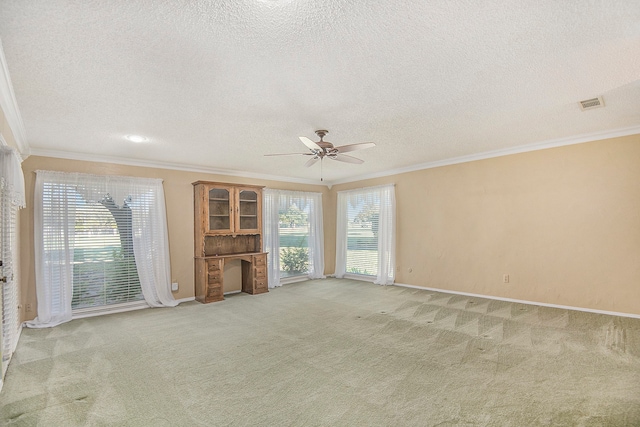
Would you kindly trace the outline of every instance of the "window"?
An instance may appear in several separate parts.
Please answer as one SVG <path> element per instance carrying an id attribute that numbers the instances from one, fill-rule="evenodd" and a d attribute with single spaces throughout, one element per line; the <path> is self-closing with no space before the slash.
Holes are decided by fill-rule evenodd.
<path id="1" fill-rule="evenodd" d="M 36 285 L 38 317 L 27 325 L 33 327 L 48 327 L 67 321 L 74 317 L 153 306 L 177 305 L 171 294 L 165 204 L 161 180 L 45 171 L 37 171 L 34 206 Z"/>
<path id="2" fill-rule="evenodd" d="M 76 311 L 82 309 L 134 302 L 144 300 L 137 271 L 133 249 L 132 222 L 131 211 L 125 199 L 120 208 L 108 195 L 98 202 L 88 202 L 78 195 L 75 200 L 76 207 L 73 260 L 73 282 L 72 309 Z M 46 189 L 51 185 L 45 185 L 45 218 L 47 214 L 47 196 Z"/>
<path id="3" fill-rule="evenodd" d="M 18 309 L 19 291 L 17 280 L 17 227 L 16 218 L 18 207 L 12 203 L 8 194 L 4 189 L 0 189 L 0 258 L 2 262 L 0 268 L 4 282 L 0 282 L 2 286 L 2 346 L 0 354 L 2 354 L 2 377 L 6 369 L 10 358 L 15 349 L 20 328 L 20 321 Z"/>
<path id="4" fill-rule="evenodd" d="M 324 263 L 324 252 L 322 224 L 322 202 L 321 193 L 296 192 L 290 191 L 266 189 L 263 193 L 264 201 L 263 207 L 264 237 L 264 249 L 268 254 L 269 286 L 273 287 L 281 285 L 281 279 L 301 277 L 318 278 L 323 277 Z"/>
<path id="5" fill-rule="evenodd" d="M 336 277 L 342 277 L 346 274 L 364 278 L 368 278 L 379 284 L 392 284 L 395 277 L 395 198 L 393 185 L 338 192 L 337 218 Z"/>
<path id="6" fill-rule="evenodd" d="M 131 210 L 126 199 L 117 202 L 107 193 L 98 201 L 87 201 L 76 185 L 46 181 L 43 186 L 42 200 L 43 240 L 45 257 L 57 259 L 69 244 L 74 245 L 71 254 L 72 294 L 71 307 L 74 311 L 117 304 L 144 301 L 136 266 L 133 250 Z M 67 213 L 73 212 L 71 228 L 67 239 L 61 239 L 59 234 L 55 232 L 59 220 L 58 216 L 61 201 L 65 202 Z"/>
<path id="7" fill-rule="evenodd" d="M 309 210 L 310 206 L 305 206 L 304 209 L 300 209 L 295 201 L 289 200 L 288 203 L 281 204 L 279 211 L 278 220 L 279 240 L 278 238 L 280 259 L 279 268 L 281 278 L 304 275 L 308 274 L 309 268 L 309 249 L 308 245 L 309 229 Z"/>
<path id="8" fill-rule="evenodd" d="M 1 364 L 0 389 L 2 385 L 2 380 L 18 341 L 21 325 L 18 307 L 20 297 L 18 277 L 19 266 L 18 247 L 17 212 L 19 208 L 25 207 L 24 184 L 20 157 L 15 149 L 6 146 L 0 134 L 0 276 L 2 280 L 0 284 L 0 315 L 2 322 L 0 330 L 0 354 Z"/>

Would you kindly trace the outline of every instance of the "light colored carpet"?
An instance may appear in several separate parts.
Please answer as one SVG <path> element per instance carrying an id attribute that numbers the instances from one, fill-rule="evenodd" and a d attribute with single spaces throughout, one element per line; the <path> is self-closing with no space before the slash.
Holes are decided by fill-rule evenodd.
<path id="1" fill-rule="evenodd" d="M 519 304 L 347 280 L 329 279 L 290 284 L 263 295 L 236 294 L 219 303 L 204 305 L 193 302 L 171 309 L 152 309 L 74 321 L 52 329 L 24 330 L 1 395 L 0 424 L 10 426 L 480 426 L 640 426 L 640 320 Z"/>

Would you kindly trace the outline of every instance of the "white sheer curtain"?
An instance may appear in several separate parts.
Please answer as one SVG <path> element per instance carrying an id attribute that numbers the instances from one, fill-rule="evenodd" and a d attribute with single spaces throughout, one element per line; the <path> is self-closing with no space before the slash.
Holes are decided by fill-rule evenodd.
<path id="1" fill-rule="evenodd" d="M 347 227 L 348 219 L 347 215 L 348 193 L 344 192 L 337 192 L 337 211 L 336 234 L 336 251 L 335 274 L 336 278 L 343 278 L 346 273 L 347 254 L 348 232 Z"/>
<path id="2" fill-rule="evenodd" d="M 378 269 L 375 284 L 384 285 L 393 284 L 395 277 L 395 257 L 396 235 L 396 225 L 395 212 L 396 208 L 395 193 L 395 187 L 392 185 L 387 185 L 379 188 L 380 196 L 380 206 L 378 232 Z"/>
<path id="3" fill-rule="evenodd" d="M 280 212 L 284 212 L 290 207 L 294 205 L 302 211 L 308 211 L 308 217 L 309 233 L 307 237 L 307 245 L 309 253 L 307 278 L 314 279 L 324 278 L 324 239 L 323 228 L 322 193 L 290 191 L 285 190 L 265 189 L 263 193 L 263 223 L 264 251 L 269 252 L 268 263 L 269 287 L 281 286 L 280 261 L 280 226 L 279 222 Z"/>
<path id="4" fill-rule="evenodd" d="M 3 191 L 9 198 L 12 204 L 22 209 L 26 206 L 25 199 L 24 177 L 21 165 L 22 160 L 16 149 L 2 145 L 0 141 L 0 185 Z"/>
<path id="5" fill-rule="evenodd" d="M 324 241 L 323 222 L 322 193 L 304 193 L 303 196 L 309 204 L 309 235 L 308 239 L 309 253 L 309 272 L 308 277 L 311 279 L 318 279 L 325 278 L 324 271 Z"/>
<path id="6" fill-rule="evenodd" d="M 144 298 L 148 305 L 154 307 L 178 305 L 170 292 L 170 266 L 165 204 L 162 180 L 130 177 L 107 176 L 47 171 L 37 171 L 34 206 L 34 232 L 36 275 L 37 318 L 26 325 L 30 327 L 50 327 L 72 319 L 71 303 L 73 291 L 73 261 L 76 200 L 80 197 L 89 202 L 99 201 L 109 197 L 120 207 L 126 201 L 131 210 L 134 257 Z M 52 214 L 43 219 L 43 201 L 44 187 L 54 183 L 47 191 L 53 191 L 51 200 L 47 202 Z M 63 250 L 47 250 L 44 245 L 45 235 L 47 242 L 57 242 L 56 247 Z"/>
<path id="7" fill-rule="evenodd" d="M 267 257 L 268 279 L 268 285 L 270 289 L 281 285 L 280 280 L 280 276 L 279 229 L 279 195 L 277 190 L 263 189 L 263 250 L 268 253 Z"/>
<path id="8" fill-rule="evenodd" d="M 0 268 L 1 274 L 5 279 L 4 283 L 0 283 L 0 317 L 1 321 L 0 334 L 0 357 L 2 368 L 0 374 L 0 389 L 10 359 L 16 348 L 21 327 L 18 305 L 20 299 L 19 266 L 17 218 L 18 209 L 25 207 L 24 178 L 21 166 L 21 158 L 16 149 L 4 145 L 6 144 L 0 133 L 0 258 L 2 262 Z"/>
<path id="9" fill-rule="evenodd" d="M 36 274 L 37 318 L 25 323 L 29 327 L 50 327 L 72 320 L 72 309 L 71 304 L 73 289 L 73 252 L 75 232 L 75 204 L 70 201 L 75 197 L 73 189 L 68 186 L 56 186 L 52 191 L 51 203 L 50 207 L 51 213 L 47 219 L 43 218 L 43 196 L 45 183 L 49 181 L 46 173 L 37 173 L 34 194 L 34 243 Z M 46 239 L 59 250 L 46 250 L 44 243 L 46 234 Z"/>
<path id="10" fill-rule="evenodd" d="M 349 249 L 348 245 L 349 223 L 349 214 L 354 215 L 357 211 L 363 212 L 366 207 L 368 213 L 377 216 L 377 231 L 373 234 L 376 239 L 374 264 L 376 269 L 374 283 L 382 285 L 392 284 L 395 279 L 395 255 L 396 229 L 395 208 L 395 186 L 391 184 L 375 187 L 371 187 L 338 192 L 337 197 L 336 250 L 336 266 L 335 273 L 336 277 L 341 278 L 348 274 L 362 274 L 360 273 L 349 273 L 347 269 Z M 364 276 L 372 277 L 365 272 Z M 372 249 L 370 246 L 365 249 Z"/>
<path id="11" fill-rule="evenodd" d="M 132 195 L 129 203 L 132 213 L 133 247 L 137 269 L 143 294 L 148 305 L 153 307 L 174 306 L 178 305 L 171 292 L 171 278 L 168 233 L 164 193 L 161 179 L 134 179 L 128 184 Z"/>

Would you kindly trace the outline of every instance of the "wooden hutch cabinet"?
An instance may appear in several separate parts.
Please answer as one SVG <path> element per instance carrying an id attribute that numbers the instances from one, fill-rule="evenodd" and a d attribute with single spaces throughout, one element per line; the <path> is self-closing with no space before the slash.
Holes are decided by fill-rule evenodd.
<path id="1" fill-rule="evenodd" d="M 195 300 L 205 303 L 223 300 L 224 287 L 223 278 L 225 260 L 240 259 L 242 263 L 242 291 L 251 294 L 268 292 L 266 261 L 267 254 L 262 251 L 262 187 L 199 181 L 194 182 L 195 270 Z"/>

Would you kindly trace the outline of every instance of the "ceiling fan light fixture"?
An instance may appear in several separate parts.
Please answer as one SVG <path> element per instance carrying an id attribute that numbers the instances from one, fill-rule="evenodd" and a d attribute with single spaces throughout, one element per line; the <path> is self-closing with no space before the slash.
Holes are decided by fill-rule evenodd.
<path id="1" fill-rule="evenodd" d="M 141 143 L 148 142 L 149 140 L 149 138 L 139 135 L 131 134 L 130 135 L 126 135 L 125 138 L 126 139 L 131 142 L 137 143 Z"/>
<path id="2" fill-rule="evenodd" d="M 321 166 L 321 181 L 323 181 L 322 174 L 322 160 L 326 157 L 332 160 L 354 164 L 362 164 L 364 161 L 358 158 L 343 154 L 343 152 L 349 152 L 374 147 L 376 144 L 372 142 L 359 143 L 335 147 L 331 142 L 322 140 L 328 132 L 327 130 L 316 130 L 315 132 L 320 139 L 320 141 L 315 142 L 304 136 L 300 136 L 299 140 L 308 148 L 309 152 L 303 153 L 266 154 L 265 156 L 300 155 L 309 155 L 314 156 L 306 162 L 304 166 L 309 167 L 316 163 L 319 159 Z"/>

